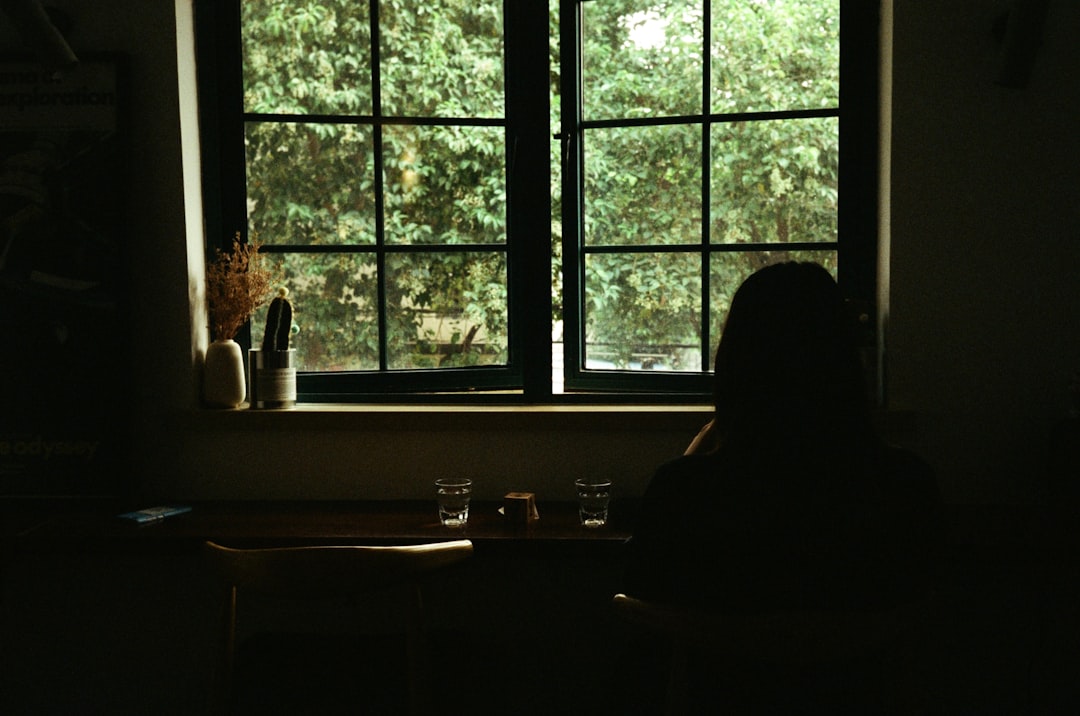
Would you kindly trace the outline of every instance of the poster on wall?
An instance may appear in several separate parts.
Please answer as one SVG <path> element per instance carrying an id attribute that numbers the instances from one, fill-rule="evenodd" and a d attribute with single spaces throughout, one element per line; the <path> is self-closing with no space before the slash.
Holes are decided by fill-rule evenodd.
<path id="1" fill-rule="evenodd" d="M 116 493 L 124 476 L 125 409 L 127 357 L 122 262 L 120 160 L 120 64 L 117 57 L 85 58 L 58 76 L 31 60 L 0 60 L 0 496 L 78 496 Z"/>

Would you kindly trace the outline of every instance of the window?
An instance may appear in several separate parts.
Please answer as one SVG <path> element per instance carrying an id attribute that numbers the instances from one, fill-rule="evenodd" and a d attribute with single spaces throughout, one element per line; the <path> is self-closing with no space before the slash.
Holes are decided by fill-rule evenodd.
<path id="1" fill-rule="evenodd" d="M 876 7 L 847 0 L 463 0 L 249 0 L 227 3 L 199 1 L 197 12 L 206 172 L 207 226 L 224 244 L 239 230 L 255 236 L 282 269 L 297 311 L 300 400 L 340 401 L 473 394 L 541 402 L 580 395 L 700 400 L 710 392 L 708 372 L 730 297 L 744 277 L 763 264 L 788 258 L 816 260 L 831 268 L 851 297 L 873 297 L 876 152 Z M 255 317 L 251 339 L 260 340 L 261 320 Z"/>

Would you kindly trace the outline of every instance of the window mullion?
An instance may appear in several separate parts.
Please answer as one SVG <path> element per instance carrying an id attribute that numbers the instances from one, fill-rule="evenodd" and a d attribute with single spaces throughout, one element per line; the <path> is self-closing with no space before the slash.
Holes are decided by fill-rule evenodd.
<path id="1" fill-rule="evenodd" d="M 562 144 L 563 292 L 564 375 L 567 387 L 571 387 L 582 371 L 584 348 L 582 344 L 584 319 L 583 302 L 585 273 L 584 268 L 583 238 L 582 153 L 581 125 L 582 121 L 581 68 L 582 49 L 581 26 L 581 6 L 579 0 L 561 0 L 560 6 L 561 126 L 560 133 Z"/>
<path id="2" fill-rule="evenodd" d="M 507 153 L 510 326 L 510 366 L 521 371 L 526 398 L 535 401 L 548 401 L 552 395 L 551 324 L 552 306 L 550 280 L 551 234 L 549 147 L 551 136 L 548 90 L 548 7 L 546 3 L 504 2 L 504 20 L 506 43 L 506 87 Z"/>
<path id="3" fill-rule="evenodd" d="M 701 301 L 700 320 L 701 342 L 701 365 L 707 369 L 712 365 L 711 346 L 711 254 L 709 250 L 710 242 L 711 170 L 711 97 L 712 57 L 709 49 L 712 45 L 711 35 L 712 25 L 712 7 L 711 0 L 704 0 L 703 4 L 702 91 L 702 106 L 703 120 L 701 124 L 702 138 L 702 178 L 701 205 L 702 209 L 701 234 Z"/>
<path id="4" fill-rule="evenodd" d="M 375 120 L 372 129 L 373 182 L 375 213 L 375 225 L 377 292 L 378 351 L 379 371 L 386 371 L 388 367 L 387 283 L 386 268 L 384 199 L 383 132 L 381 97 L 380 31 L 379 0 L 370 0 L 369 10 L 371 43 L 370 47 L 372 112 Z"/>

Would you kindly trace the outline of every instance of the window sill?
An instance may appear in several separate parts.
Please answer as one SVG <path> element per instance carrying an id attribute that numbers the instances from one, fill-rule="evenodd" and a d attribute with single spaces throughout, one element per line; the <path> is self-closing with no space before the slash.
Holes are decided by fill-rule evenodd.
<path id="1" fill-rule="evenodd" d="M 182 413 L 178 418 L 179 428 L 200 431 L 282 432 L 289 431 L 468 432 L 530 431 L 592 433 L 680 431 L 693 436 L 711 416 L 713 406 L 702 404 L 561 404 L 527 405 L 487 404 L 407 404 L 389 403 L 367 404 L 305 403 L 289 409 L 250 409 L 246 403 L 238 409 L 198 409 Z M 916 436 L 918 419 L 913 410 L 885 409 L 874 412 L 875 423 L 884 438 L 902 443 Z"/>
<path id="2" fill-rule="evenodd" d="M 185 426 L 210 430 L 348 430 L 472 432 L 479 431 L 535 430 L 607 432 L 622 431 L 686 429 L 695 433 L 711 414 L 713 406 L 701 404 L 617 404 L 530 405 L 354 404 L 304 403 L 288 409 L 250 409 L 246 404 L 234 410 L 199 409 L 185 413 L 182 419 Z"/>

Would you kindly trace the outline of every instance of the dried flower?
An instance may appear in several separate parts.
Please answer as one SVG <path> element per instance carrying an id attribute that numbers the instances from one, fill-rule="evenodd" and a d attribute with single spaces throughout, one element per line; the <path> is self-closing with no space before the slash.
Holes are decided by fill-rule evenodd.
<path id="1" fill-rule="evenodd" d="M 248 244 L 243 243 L 237 231 L 231 253 L 226 253 L 216 248 L 214 262 L 209 265 L 207 271 L 207 290 L 211 334 L 215 340 L 232 340 L 240 328 L 271 295 L 276 276 L 275 272 L 267 266 L 265 258 L 259 254 L 260 243 L 255 235 Z"/>

